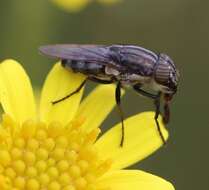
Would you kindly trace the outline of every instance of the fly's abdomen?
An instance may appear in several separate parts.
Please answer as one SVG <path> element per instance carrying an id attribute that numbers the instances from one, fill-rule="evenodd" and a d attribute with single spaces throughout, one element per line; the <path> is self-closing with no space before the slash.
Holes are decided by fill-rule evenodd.
<path id="1" fill-rule="evenodd" d="M 78 72 L 82 73 L 86 75 L 96 75 L 103 74 L 104 72 L 104 66 L 96 63 L 94 63 L 83 61 L 67 60 L 62 60 L 62 66 L 68 69 L 72 69 L 74 72 Z"/>

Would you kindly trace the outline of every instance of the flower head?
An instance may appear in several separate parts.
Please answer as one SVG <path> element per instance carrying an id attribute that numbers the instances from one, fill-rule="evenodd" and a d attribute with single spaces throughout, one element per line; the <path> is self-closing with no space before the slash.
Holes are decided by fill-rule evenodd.
<path id="1" fill-rule="evenodd" d="M 83 90 L 64 101 L 52 106 L 51 102 L 64 96 L 75 89 L 85 78 L 85 76 L 67 71 L 58 64 L 56 64 L 46 79 L 42 92 L 39 109 L 36 106 L 32 89 L 29 79 L 22 67 L 16 62 L 12 60 L 7 60 L 0 64 L 0 100 L 4 111 L 0 127 L 0 189 L 29 190 L 95 190 L 112 189 L 116 190 L 139 189 L 153 190 L 156 189 L 173 190 L 173 186 L 168 182 L 156 176 L 137 170 L 123 170 L 122 168 L 126 167 L 142 159 L 150 154 L 162 145 L 161 139 L 159 138 L 153 118 L 154 113 L 150 112 L 141 113 L 125 120 L 125 129 L 126 133 L 124 147 L 119 146 L 121 136 L 120 123 L 99 138 L 100 129 L 98 128 L 107 115 L 112 109 L 115 104 L 114 99 L 114 85 L 102 85 L 98 87 L 86 98 L 80 104 Z M 160 120 L 162 130 L 165 137 L 169 137 Z"/>

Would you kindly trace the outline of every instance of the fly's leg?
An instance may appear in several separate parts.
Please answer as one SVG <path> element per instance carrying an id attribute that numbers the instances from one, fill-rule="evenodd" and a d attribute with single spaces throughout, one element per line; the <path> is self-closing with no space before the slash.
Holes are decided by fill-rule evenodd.
<path id="1" fill-rule="evenodd" d="M 103 84 L 110 84 L 114 82 L 114 80 L 113 79 L 107 80 L 100 79 L 95 77 L 88 77 L 88 79 L 94 82 L 95 82 Z"/>
<path id="2" fill-rule="evenodd" d="M 150 98 L 155 100 L 158 96 L 159 95 L 148 93 L 150 92 L 147 92 L 142 89 L 141 90 L 141 85 L 137 84 L 138 85 L 134 85 L 133 88 L 134 90 L 143 96 Z"/>
<path id="3" fill-rule="evenodd" d="M 92 77 L 89 77 L 83 81 L 77 89 L 66 96 L 62 98 L 52 102 L 53 105 L 63 101 L 69 98 L 80 91 L 83 87 L 87 81 L 88 80 L 89 80 L 100 83 L 105 84 L 109 84 L 113 83 L 113 80 L 103 80 Z"/>
<path id="4" fill-rule="evenodd" d="M 80 85 L 81 86 L 77 86 L 79 87 L 74 91 L 62 98 L 57 100 L 53 101 L 52 102 L 53 105 L 63 101 L 69 98 L 77 93 L 82 89 L 85 84 L 87 80 L 86 78 Z"/>
<path id="5" fill-rule="evenodd" d="M 121 138 L 120 147 L 123 147 L 124 141 L 124 132 L 125 134 L 124 127 L 124 118 L 123 113 L 121 107 L 121 85 L 119 81 L 116 87 L 115 94 L 115 98 L 117 106 L 121 120 L 122 128 L 122 134 Z M 107 80 L 97 79 L 99 78 L 90 77 L 89 79 L 95 82 L 101 83 L 104 84 L 110 84 L 114 82 L 114 79 Z"/>
<path id="6" fill-rule="evenodd" d="M 164 137 L 160 128 L 159 122 L 158 121 L 158 117 L 160 113 L 160 94 L 161 94 L 160 92 L 154 101 L 155 106 L 156 108 L 155 115 L 154 119 L 155 117 L 155 121 L 157 126 L 158 132 L 161 138 L 164 145 L 166 144 L 166 141 Z"/>
<path id="7" fill-rule="evenodd" d="M 135 85 L 133 87 L 135 91 L 144 96 L 150 98 L 154 100 L 155 107 L 156 109 L 155 113 L 155 117 L 154 118 L 156 123 L 157 129 L 161 139 L 162 139 L 163 144 L 166 144 L 166 141 L 164 137 L 160 128 L 159 122 L 158 121 L 158 117 L 160 113 L 160 98 L 161 94 L 160 92 L 157 94 L 152 94 L 141 89 L 141 85 L 139 84 Z"/>
<path id="8" fill-rule="evenodd" d="M 124 129 L 124 118 L 123 113 L 121 107 L 121 86 L 120 81 L 117 85 L 115 93 L 115 98 L 118 110 L 121 118 L 121 122 L 122 126 L 121 125 L 122 129 L 121 127 L 122 131 L 121 129 L 122 134 L 121 137 L 120 146 L 123 147 L 124 141 L 125 132 Z"/>
<path id="9" fill-rule="evenodd" d="M 123 147 L 124 141 L 124 132 L 125 134 L 124 127 L 124 118 L 123 113 L 121 107 L 121 86 L 120 82 L 119 82 L 116 87 L 115 94 L 115 98 L 117 106 L 121 120 L 122 128 L 122 132 L 120 144 L 120 147 Z M 88 78 L 91 80 L 95 82 L 96 82 L 104 84 L 110 84 L 114 82 L 114 79 L 106 80 L 102 80 L 97 78 L 91 77 L 92 78 Z"/>

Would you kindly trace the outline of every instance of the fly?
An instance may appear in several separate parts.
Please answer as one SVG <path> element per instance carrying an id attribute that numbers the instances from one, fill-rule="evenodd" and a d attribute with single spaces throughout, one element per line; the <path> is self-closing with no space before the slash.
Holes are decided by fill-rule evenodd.
<path id="1" fill-rule="evenodd" d="M 97 45 L 79 45 L 64 44 L 60 45 L 49 45 L 40 47 L 40 52 L 51 57 L 60 59 L 63 67 L 86 75 L 87 77 L 75 91 L 66 96 L 51 103 L 55 104 L 61 102 L 80 91 L 88 79 L 89 80 L 103 84 L 107 84 L 116 83 L 115 98 L 120 114 L 122 126 L 122 134 L 120 146 L 123 146 L 125 133 L 124 128 L 124 118 L 121 106 L 121 88 L 128 87 L 133 88 L 136 92 L 153 100 L 155 107 L 155 117 L 154 117 L 158 131 L 163 143 L 165 144 L 165 140 L 161 131 L 158 121 L 158 117 L 160 113 L 160 99 L 163 95 L 164 107 L 164 111 L 163 120 L 166 125 L 169 121 L 170 115 L 169 105 L 173 96 L 177 91 L 179 73 L 170 57 L 163 53 L 157 54 L 142 47 L 130 45 L 113 45 L 109 46 Z M 144 87 L 147 87 L 157 93 L 152 93 L 145 90 Z"/>

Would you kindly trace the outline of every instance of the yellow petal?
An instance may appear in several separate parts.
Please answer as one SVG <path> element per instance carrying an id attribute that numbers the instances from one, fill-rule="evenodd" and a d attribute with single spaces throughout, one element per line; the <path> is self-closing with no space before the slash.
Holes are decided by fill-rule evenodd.
<path id="1" fill-rule="evenodd" d="M 97 185 L 98 189 L 101 187 L 101 189 L 107 187 L 114 190 L 174 190 L 174 189 L 173 185 L 169 182 L 159 177 L 142 171 L 136 170 L 118 170 L 120 171 L 109 172 L 99 180 Z"/>
<path id="2" fill-rule="evenodd" d="M 68 11 L 75 12 L 79 11 L 86 7 L 87 5 L 91 0 L 52 0 L 56 5 L 63 9 Z"/>
<path id="3" fill-rule="evenodd" d="M 81 126 L 89 131 L 100 126 L 100 125 L 111 111 L 115 105 L 115 85 L 99 85 L 91 94 L 84 99 L 81 104 L 78 111 L 77 116 L 85 118 L 84 122 L 85 123 Z"/>
<path id="4" fill-rule="evenodd" d="M 154 112 L 146 112 L 139 114 L 129 118 L 124 122 L 125 128 L 125 134 L 124 143 L 123 147 L 120 147 L 121 133 L 121 123 L 117 124 L 116 126 L 112 128 L 106 133 L 96 142 L 96 146 L 98 149 L 98 151 L 104 159 L 111 158 L 113 161 L 112 169 L 116 169 L 124 168 L 133 164 L 141 160 L 149 155 L 159 148 L 163 144 L 158 132 L 156 124 L 154 120 Z M 160 116 L 159 121 L 164 138 L 167 139 L 168 137 L 168 133 L 165 129 L 162 123 L 162 119 Z"/>
<path id="5" fill-rule="evenodd" d="M 14 119 L 18 122 L 23 122 L 29 118 L 35 118 L 36 114 L 36 106 L 35 104 L 33 92 L 29 78 L 20 64 L 13 60 L 6 60 L 0 64 L 0 100 L 5 113 L 7 113 Z"/>
<path id="6" fill-rule="evenodd" d="M 57 121 L 62 122 L 60 123 L 65 124 L 69 122 L 74 116 L 78 108 L 83 91 L 83 89 L 80 90 L 80 91 L 69 98 L 65 100 L 53 105 L 52 102 L 60 99 L 73 92 L 78 88 L 85 78 L 83 75 L 76 73 L 76 74 L 71 71 L 64 69 L 60 64 L 56 64 L 53 68 L 48 75 L 43 88 L 41 95 L 40 109 L 41 119 L 46 122 Z"/>

